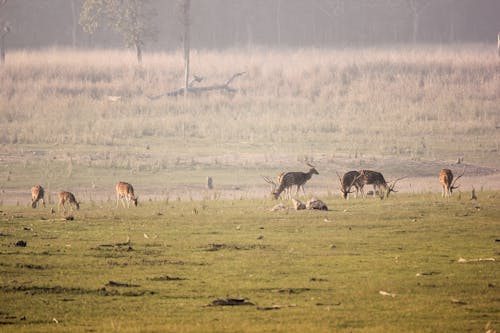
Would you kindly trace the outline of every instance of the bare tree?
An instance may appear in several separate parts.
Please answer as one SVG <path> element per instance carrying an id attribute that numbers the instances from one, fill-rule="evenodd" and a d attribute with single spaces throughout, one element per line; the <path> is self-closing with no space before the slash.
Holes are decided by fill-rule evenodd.
<path id="1" fill-rule="evenodd" d="M 420 17 L 423 12 L 424 12 L 431 2 L 432 1 L 426 0 L 407 0 L 407 3 L 409 7 L 411 13 L 413 26 L 412 33 L 412 40 L 413 44 L 417 43 L 419 29 L 420 21 Z"/>
<path id="2" fill-rule="evenodd" d="M 184 95 L 186 99 L 189 87 L 190 63 L 190 24 L 191 26 L 190 18 L 190 14 L 191 0 L 182 0 L 181 6 L 182 16 L 183 33 L 184 53 L 185 68 L 184 85 Z"/>
<path id="3" fill-rule="evenodd" d="M 75 48 L 76 46 L 76 39 L 78 22 L 77 15 L 75 0 L 71 0 L 70 3 L 71 7 L 72 21 L 72 47 Z"/>
<path id="4" fill-rule="evenodd" d="M 8 21 L 0 19 L 0 63 L 3 64 L 5 63 L 5 39 L 6 35 L 10 32 L 11 28 L 10 24 Z M 7 2 L 7 0 L 0 0 L 0 8 L 4 7 Z"/>

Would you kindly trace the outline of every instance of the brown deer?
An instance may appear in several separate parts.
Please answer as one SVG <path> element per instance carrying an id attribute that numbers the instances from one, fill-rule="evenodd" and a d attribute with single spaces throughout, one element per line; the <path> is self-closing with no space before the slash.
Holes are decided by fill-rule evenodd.
<path id="1" fill-rule="evenodd" d="M 40 185 L 36 185 L 31 188 L 32 200 L 32 208 L 36 208 L 38 204 L 39 200 L 40 201 L 43 203 L 43 207 L 45 207 L 44 190 L 42 186 Z"/>
<path id="2" fill-rule="evenodd" d="M 117 200 L 116 207 L 118 207 L 118 202 L 121 200 L 123 207 L 125 207 L 124 198 L 127 202 L 127 207 L 130 208 L 130 202 L 133 202 L 136 207 L 138 206 L 138 199 L 139 198 L 134 195 L 134 190 L 132 185 L 128 183 L 120 181 L 116 185 L 115 189 L 116 189 Z"/>
<path id="3" fill-rule="evenodd" d="M 439 183 L 441 184 L 442 188 L 442 197 L 448 197 L 452 195 L 453 190 L 459 187 L 460 186 L 455 186 L 456 181 L 463 176 L 465 172 L 465 167 L 463 171 L 459 176 L 454 179 L 453 172 L 449 169 L 444 168 L 440 170 L 439 179 Z"/>
<path id="4" fill-rule="evenodd" d="M 73 210 L 73 205 L 75 206 L 78 211 L 80 207 L 80 206 L 79 202 L 77 202 L 74 195 L 70 192 L 64 191 L 60 191 L 58 194 L 59 203 L 58 204 L 58 210 L 59 212 L 62 206 L 64 214 L 66 211 L 65 203 L 68 202 L 69 205 L 71 210 Z"/>
<path id="5" fill-rule="evenodd" d="M 373 185 L 375 193 L 379 192 L 379 197 L 382 199 L 387 198 L 391 192 L 398 192 L 394 189 L 396 182 L 407 177 L 402 177 L 388 183 L 380 172 L 369 170 L 359 170 L 360 175 L 358 177 L 359 181 L 364 185 Z"/>
<path id="6" fill-rule="evenodd" d="M 303 172 L 288 172 L 283 175 L 279 184 L 278 188 L 272 192 L 275 199 L 278 199 L 282 192 L 289 188 L 291 189 L 293 186 L 297 186 L 297 195 L 301 187 L 305 196 L 304 184 L 311 178 L 313 174 L 319 174 L 315 167 L 308 163 L 307 165 L 311 168 L 307 173 Z"/>
<path id="7" fill-rule="evenodd" d="M 364 195 L 363 190 L 364 183 L 360 180 L 360 173 L 357 171 L 347 171 L 349 172 L 345 173 L 342 177 L 337 173 L 340 183 L 340 190 L 342 194 L 344 199 L 348 199 L 348 194 L 352 193 L 351 188 L 354 186 L 356 190 L 356 199 L 360 191 L 362 195 Z"/>

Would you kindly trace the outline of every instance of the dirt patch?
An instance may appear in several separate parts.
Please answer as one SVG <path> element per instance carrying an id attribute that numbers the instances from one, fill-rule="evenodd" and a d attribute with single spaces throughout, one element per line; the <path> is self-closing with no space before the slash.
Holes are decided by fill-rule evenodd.
<path id="1" fill-rule="evenodd" d="M 313 163 L 320 173 L 307 182 L 305 189 L 307 193 L 319 197 L 330 194 L 339 195 L 339 184 L 337 173 L 342 174 L 350 170 L 369 169 L 379 171 L 383 173 L 387 181 L 406 176 L 406 178 L 398 182 L 396 189 L 402 193 L 415 193 L 440 192 L 441 188 L 438 182 L 438 176 L 441 168 L 449 168 L 456 174 L 460 173 L 465 169 L 465 174 L 460 180 L 460 191 L 467 192 L 471 191 L 473 186 L 477 191 L 486 190 L 500 190 L 500 170 L 496 168 L 466 163 L 457 164 L 453 161 L 400 159 L 396 158 L 335 158 L 325 155 L 315 156 Z M 244 175 L 247 169 L 253 175 L 246 178 L 237 178 L 238 184 L 227 184 L 231 180 L 214 178 L 214 190 L 206 190 L 206 184 L 193 185 L 179 184 L 158 184 L 157 178 L 145 179 L 144 184 L 137 184 L 138 192 L 143 201 L 203 200 L 215 198 L 229 200 L 264 198 L 270 198 L 271 187 L 259 176 L 254 176 L 263 173 L 259 170 L 275 170 L 275 174 L 266 175 L 274 178 L 281 171 L 307 171 L 308 166 L 287 155 L 270 156 L 255 154 L 231 154 L 223 157 L 223 166 L 229 176 L 235 173 Z M 114 202 L 114 189 L 97 184 L 96 188 L 75 188 L 74 191 L 79 194 L 79 199 L 83 202 Z M 0 202 L 4 205 L 20 205 L 27 206 L 31 204 L 31 194 L 29 188 L 4 188 L 0 194 Z M 49 214 L 50 204 L 45 208 L 38 208 L 39 213 Z M 57 193 L 50 193 L 52 198 L 56 197 Z"/>

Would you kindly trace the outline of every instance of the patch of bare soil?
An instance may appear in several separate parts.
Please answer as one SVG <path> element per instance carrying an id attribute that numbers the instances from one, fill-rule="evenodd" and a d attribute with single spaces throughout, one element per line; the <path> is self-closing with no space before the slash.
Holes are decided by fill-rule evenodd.
<path id="1" fill-rule="evenodd" d="M 454 162 L 389 158 L 341 159 L 334 158 L 324 155 L 315 157 L 313 162 L 320 174 L 312 177 L 305 187 L 306 193 L 318 197 L 330 194 L 339 195 L 339 184 L 337 173 L 341 175 L 350 170 L 370 169 L 382 172 L 388 182 L 397 178 L 406 177 L 397 183 L 396 190 L 403 193 L 415 193 L 440 192 L 441 188 L 438 181 L 438 176 L 441 168 L 449 168 L 456 175 L 465 170 L 465 174 L 458 182 L 460 186 L 459 191 L 469 193 L 473 187 L 479 192 L 483 190 L 500 190 L 500 169 L 465 163 L 458 164 Z M 166 186 L 137 184 L 136 189 L 141 201 L 171 201 L 182 200 L 270 198 L 271 187 L 261 177 L 254 179 L 245 179 L 239 184 L 220 186 L 218 181 L 214 178 L 215 186 L 213 190 L 206 190 L 206 184 L 192 185 L 175 184 Z M 305 162 L 298 162 L 296 158 L 281 156 L 276 156 L 272 159 L 263 155 L 257 156 L 247 156 L 243 154 L 238 161 L 238 157 L 232 155 L 226 158 L 224 165 L 230 174 L 232 169 L 241 169 L 242 164 L 247 168 L 264 169 L 276 168 L 276 175 L 267 175 L 273 177 L 283 171 L 307 171 L 308 167 Z M 97 184 L 96 188 L 82 188 L 73 190 L 85 207 L 86 202 L 115 202 L 114 188 L 107 189 Z M 0 190 L 0 205 L 31 205 L 31 197 L 30 188 L 16 188 Z M 52 199 L 57 198 L 57 193 L 48 193 Z M 57 202 L 49 202 L 48 209 L 52 206 L 56 206 Z M 277 167 L 291 164 L 289 168 Z"/>

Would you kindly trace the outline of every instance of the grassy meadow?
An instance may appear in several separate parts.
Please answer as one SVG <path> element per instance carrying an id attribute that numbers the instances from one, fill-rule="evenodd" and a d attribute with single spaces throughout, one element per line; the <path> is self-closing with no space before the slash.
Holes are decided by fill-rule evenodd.
<path id="1" fill-rule="evenodd" d="M 136 65 L 134 53 L 110 50 L 82 51 L 56 49 L 9 52 L 0 75 L 0 332 L 424 332 L 500 330 L 499 226 L 500 216 L 500 62 L 492 45 L 458 45 L 449 47 L 271 50 L 192 51 L 192 73 L 205 78 L 199 85 L 221 84 L 238 72 L 246 72 L 231 84 L 237 93 L 212 92 L 184 97 L 149 98 L 180 88 L 184 71 L 181 52 L 144 54 L 143 65 Z M 261 175 L 275 176 L 282 171 L 307 170 L 306 162 L 314 164 L 319 171 L 306 186 L 307 196 L 318 196 L 330 206 L 330 211 L 269 211 L 275 204 Z M 340 200 L 336 172 L 363 168 L 380 170 L 388 180 L 408 175 L 401 185 L 403 190 L 382 201 L 374 198 Z M 448 199 L 441 198 L 437 175 L 444 165 L 458 172 L 467 167 L 460 192 Z M 140 199 L 137 209 L 115 208 L 114 185 L 119 179 L 133 184 Z M 82 204 L 80 210 L 70 213 L 74 220 L 67 220 L 57 211 L 56 190 L 71 190 Z M 36 183 L 46 187 L 47 208 L 31 209 L 29 189 Z M 216 299 L 244 299 L 247 305 L 222 306 L 212 304 Z M 206 177 L 213 176 L 215 191 L 205 191 Z M 468 200 L 472 185 L 477 191 L 478 201 Z M 464 157 L 462 165 L 454 165 L 458 157 Z"/>
<path id="2" fill-rule="evenodd" d="M 0 243 L 0 331 L 5 332 L 309 332 L 483 332 L 500 327 L 499 269 L 497 260 L 499 253 L 500 192 L 483 192 L 478 202 L 454 197 L 445 201 L 437 194 L 414 195 L 402 194 L 389 200 L 343 200 L 337 197 L 325 198 L 331 211 L 269 211 L 274 203 L 269 200 L 244 200 L 160 201 L 144 203 L 137 208 L 115 209 L 114 204 L 97 204 L 73 213 L 74 220 L 63 220 L 59 214 L 50 214 L 50 208 L 2 207 Z M 219 299 L 226 300 L 235 298 L 252 304 L 227 306 L 212 304 Z M 25 247 L 15 246 L 21 239 L 27 243 Z"/>

